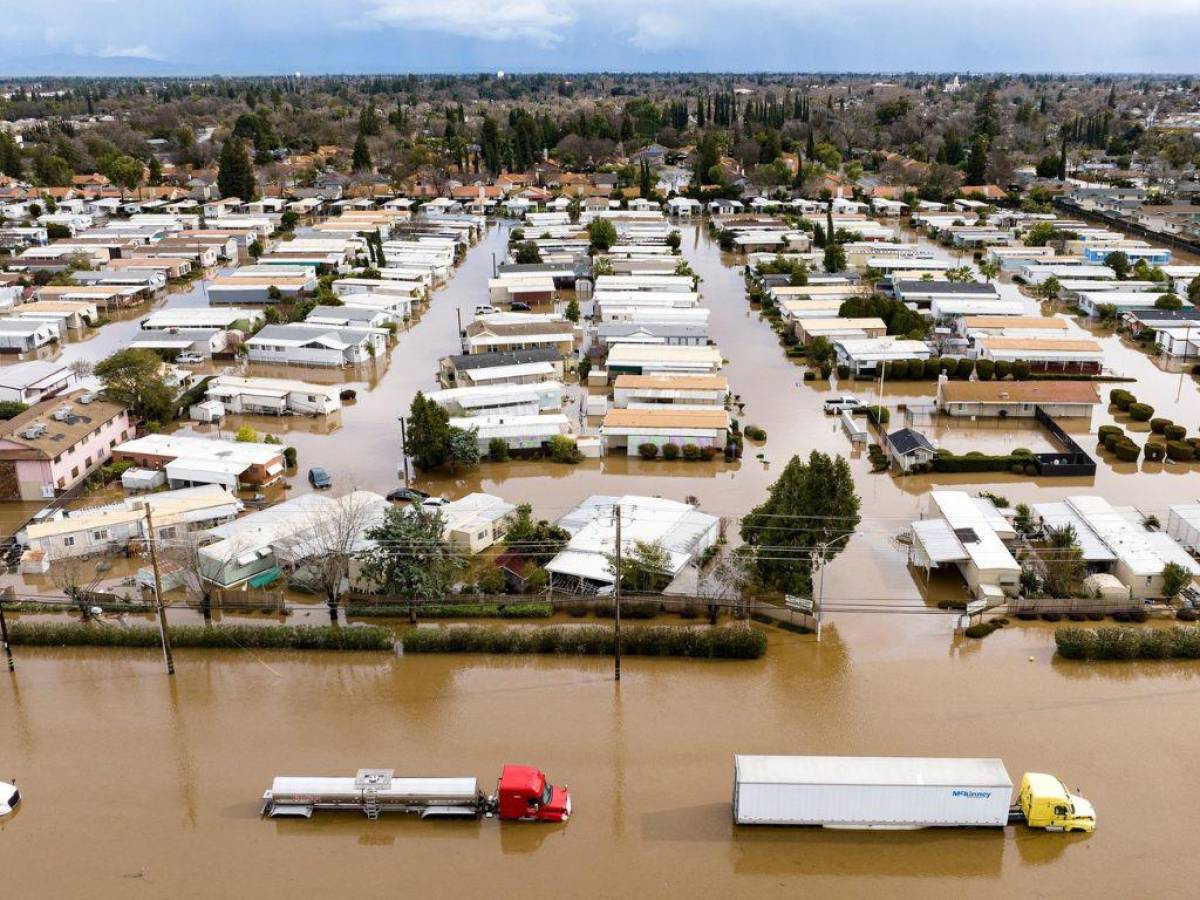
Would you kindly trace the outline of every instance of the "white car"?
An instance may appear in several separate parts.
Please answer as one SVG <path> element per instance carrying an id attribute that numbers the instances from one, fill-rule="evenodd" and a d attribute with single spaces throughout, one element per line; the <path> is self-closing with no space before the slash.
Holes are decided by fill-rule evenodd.
<path id="1" fill-rule="evenodd" d="M 826 414 L 834 414 L 846 411 L 853 411 L 865 408 L 867 405 L 857 398 L 851 395 L 843 395 L 845 396 L 836 397 L 825 400 L 823 407 Z"/>
<path id="2" fill-rule="evenodd" d="M 205 357 L 198 353 L 189 351 L 185 351 L 178 354 L 175 358 L 175 363 L 179 365 L 202 365 L 205 361 Z"/>
<path id="3" fill-rule="evenodd" d="M 477 305 L 474 310 L 474 315 L 476 316 L 491 315 L 496 314 L 502 311 L 491 305 Z"/>
<path id="4" fill-rule="evenodd" d="M 421 503 L 421 507 L 429 509 L 437 509 L 448 504 L 450 501 L 443 497 L 435 496 L 424 499 Z"/>

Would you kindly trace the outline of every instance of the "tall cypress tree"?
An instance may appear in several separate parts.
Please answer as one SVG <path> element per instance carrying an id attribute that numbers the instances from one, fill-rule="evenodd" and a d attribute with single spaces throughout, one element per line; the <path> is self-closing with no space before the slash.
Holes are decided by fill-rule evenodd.
<path id="1" fill-rule="evenodd" d="M 369 171 L 372 167 L 372 159 L 369 147 L 364 135 L 360 133 L 357 138 L 353 148 L 351 165 L 354 172 L 364 172 Z"/>
<path id="2" fill-rule="evenodd" d="M 253 200 L 256 196 L 256 183 L 252 164 L 244 144 L 240 138 L 232 137 L 223 145 L 219 160 L 218 179 L 218 189 L 223 197 L 237 197 L 243 200 Z"/>

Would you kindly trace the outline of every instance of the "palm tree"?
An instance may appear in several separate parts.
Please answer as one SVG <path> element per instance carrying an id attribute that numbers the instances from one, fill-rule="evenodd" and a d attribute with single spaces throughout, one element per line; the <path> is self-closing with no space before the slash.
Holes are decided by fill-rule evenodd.
<path id="1" fill-rule="evenodd" d="M 980 274 L 984 276 L 987 283 L 989 283 L 999 274 L 1000 268 L 998 264 L 994 262 L 985 261 L 981 261 L 978 266 Z"/>

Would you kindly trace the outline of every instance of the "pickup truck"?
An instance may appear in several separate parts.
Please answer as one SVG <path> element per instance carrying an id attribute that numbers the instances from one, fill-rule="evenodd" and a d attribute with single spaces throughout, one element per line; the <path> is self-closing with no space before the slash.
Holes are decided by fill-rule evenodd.
<path id="1" fill-rule="evenodd" d="M 867 407 L 862 401 L 851 395 L 844 395 L 837 397 L 831 398 L 824 401 L 823 407 L 825 414 L 834 414 L 846 411 L 852 412 Z"/>

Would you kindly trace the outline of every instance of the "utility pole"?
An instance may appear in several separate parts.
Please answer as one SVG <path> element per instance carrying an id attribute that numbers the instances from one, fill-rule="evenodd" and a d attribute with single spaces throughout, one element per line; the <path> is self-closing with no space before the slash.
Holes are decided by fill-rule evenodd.
<path id="1" fill-rule="evenodd" d="M 614 680 L 619 682 L 621 678 L 621 634 L 620 630 L 622 563 L 621 514 L 620 501 L 615 506 L 615 564 L 614 605 Z"/>
<path id="2" fill-rule="evenodd" d="M 824 557 L 826 549 L 826 545 L 822 544 L 819 548 L 820 570 L 818 588 L 814 610 L 816 642 L 819 642 L 821 637 L 821 607 L 823 600 L 823 592 L 825 565 L 825 561 Z"/>
<path id="3" fill-rule="evenodd" d="M 7 667 L 10 673 L 15 671 L 14 661 L 9 640 L 7 625 L 4 612 L 4 595 L 0 595 L 0 641 L 3 645 L 4 652 L 6 657 Z M 8 589 L 3 594 L 9 594 Z"/>
<path id="4" fill-rule="evenodd" d="M 409 488 L 409 465 L 407 453 L 406 424 L 406 417 L 400 417 L 399 420 L 401 428 L 401 434 L 402 444 L 401 448 L 403 480 L 405 488 Z"/>
<path id="5" fill-rule="evenodd" d="M 161 581 L 155 538 L 153 529 L 151 507 L 147 502 L 146 509 L 147 539 L 149 544 L 154 580 L 154 590 L 162 644 L 167 674 L 173 676 L 175 672 L 172 652 L 162 596 Z"/>
<path id="6" fill-rule="evenodd" d="M 457 308 L 456 312 L 458 328 L 458 337 L 461 351 L 466 354 L 466 344 L 463 332 L 462 323 L 461 308 Z"/>

